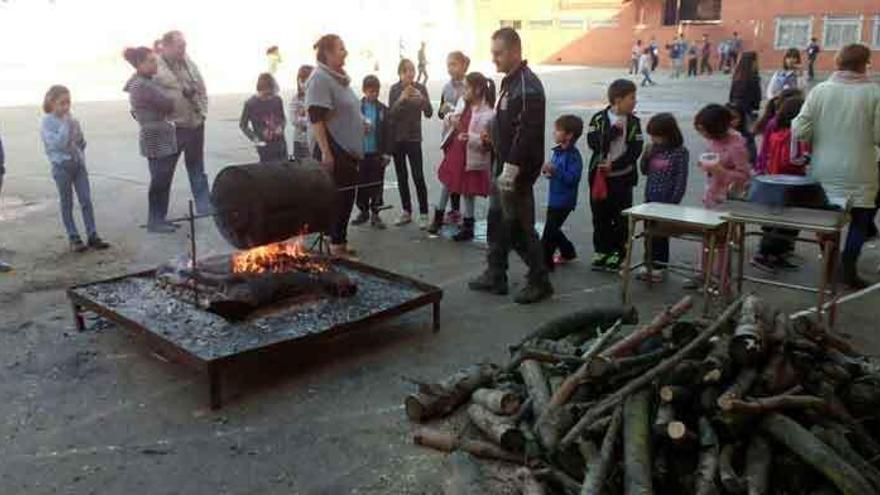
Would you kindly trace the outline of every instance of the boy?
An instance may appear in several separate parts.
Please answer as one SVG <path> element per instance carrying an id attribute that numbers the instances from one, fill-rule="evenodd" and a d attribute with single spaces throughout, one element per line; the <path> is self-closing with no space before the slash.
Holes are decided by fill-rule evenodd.
<path id="1" fill-rule="evenodd" d="M 352 225 L 361 225 L 369 221 L 374 228 L 384 229 L 385 225 L 380 216 L 380 211 L 383 204 L 383 190 L 384 172 L 389 160 L 386 155 L 389 151 L 389 134 L 388 107 L 378 100 L 381 85 L 379 79 L 373 75 L 369 75 L 364 78 L 362 85 L 364 96 L 361 101 L 361 110 L 365 123 L 366 131 L 364 137 L 364 157 L 359 165 L 359 182 L 362 186 L 357 189 L 356 204 L 359 210 L 358 216 L 352 221 Z"/>
<path id="2" fill-rule="evenodd" d="M 555 121 L 554 141 L 557 145 L 553 150 L 551 161 L 543 166 L 542 174 L 550 180 L 546 221 L 541 241 L 546 265 L 551 272 L 555 265 L 576 259 L 576 252 L 573 245 L 561 230 L 564 223 L 576 206 L 578 189 L 582 174 L 582 156 L 575 145 L 583 132 L 583 120 L 573 115 L 563 115 Z M 558 247 L 560 256 L 553 257 Z"/>
<path id="3" fill-rule="evenodd" d="M 637 182 L 637 161 L 643 150 L 643 138 L 639 119 L 632 114 L 636 104 L 636 85 L 630 80 L 620 79 L 613 82 L 608 89 L 609 106 L 594 115 L 590 121 L 587 139 L 592 153 L 589 169 L 589 182 L 591 190 L 595 188 L 597 177 L 607 182 L 607 194 L 606 198 L 596 198 L 591 193 L 591 207 L 594 230 L 593 237 L 595 251 L 592 262 L 592 269 L 617 272 L 624 257 L 628 228 L 622 212 L 633 205 L 633 189 Z"/>

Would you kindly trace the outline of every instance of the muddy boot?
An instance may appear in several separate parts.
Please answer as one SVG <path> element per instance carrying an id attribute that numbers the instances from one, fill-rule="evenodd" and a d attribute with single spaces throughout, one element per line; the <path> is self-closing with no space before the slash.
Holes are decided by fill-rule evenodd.
<path id="1" fill-rule="evenodd" d="M 848 288 L 854 290 L 860 290 L 868 287 L 869 283 L 860 277 L 857 270 L 857 258 L 843 257 L 841 262 L 840 281 L 843 284 Z"/>
<path id="2" fill-rule="evenodd" d="M 429 234 L 438 234 L 443 225 L 444 211 L 442 210 L 435 209 L 433 219 L 426 229 Z"/>
<path id="3" fill-rule="evenodd" d="M 472 290 L 482 292 L 498 295 L 506 295 L 508 292 L 508 282 L 505 274 L 496 274 L 488 270 L 486 270 L 478 277 L 472 280 L 468 283 L 468 287 Z"/>
<path id="4" fill-rule="evenodd" d="M 519 304 L 533 304 L 549 298 L 554 293 L 552 286 L 547 278 L 540 281 L 529 281 L 527 285 L 515 296 L 514 301 Z"/>
<path id="5" fill-rule="evenodd" d="M 459 230 L 453 237 L 453 241 L 469 241 L 474 239 L 475 234 L 474 230 L 475 222 L 475 218 L 464 218 L 463 223 Z"/>

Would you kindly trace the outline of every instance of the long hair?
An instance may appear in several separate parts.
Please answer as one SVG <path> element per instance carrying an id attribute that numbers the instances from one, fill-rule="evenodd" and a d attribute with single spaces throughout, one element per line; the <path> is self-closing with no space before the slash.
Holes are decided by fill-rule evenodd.
<path id="1" fill-rule="evenodd" d="M 45 114 L 53 113 L 55 103 L 62 97 L 66 95 L 70 95 L 70 91 L 66 86 L 60 85 L 54 85 L 49 88 L 44 97 L 42 108 Z"/>
<path id="2" fill-rule="evenodd" d="M 470 72 L 465 78 L 467 84 L 472 87 L 474 92 L 478 97 L 483 99 L 490 106 L 494 106 L 496 93 L 494 81 L 479 72 Z"/>
<path id="3" fill-rule="evenodd" d="M 770 122 L 776 115 L 781 106 L 787 99 L 795 97 L 803 97 L 803 93 L 800 89 L 790 88 L 785 90 L 784 90 L 775 98 L 769 100 L 765 107 L 764 112 L 756 123 L 755 126 L 755 134 L 762 134 Z"/>
<path id="4" fill-rule="evenodd" d="M 749 80 L 758 75 L 759 70 L 757 53 L 753 51 L 749 51 L 742 54 L 739 61 L 736 66 L 732 79 L 735 81 L 744 81 Z"/>
<path id="5" fill-rule="evenodd" d="M 150 48 L 143 46 L 134 48 L 130 47 L 125 49 L 123 52 L 123 58 L 136 69 L 137 69 L 140 64 L 150 56 L 153 52 Z"/>
<path id="6" fill-rule="evenodd" d="M 802 96 L 792 96 L 784 101 L 780 106 L 778 114 L 777 124 L 779 128 L 791 128 L 791 123 L 800 112 L 805 100 Z"/>
<path id="7" fill-rule="evenodd" d="M 702 108 L 696 115 L 694 119 L 695 128 L 702 129 L 711 139 L 722 139 L 728 132 L 731 126 L 733 116 L 727 108 L 718 104 L 709 104 Z"/>
<path id="8" fill-rule="evenodd" d="M 793 68 L 788 65 L 788 59 L 791 58 L 797 59 L 796 60 L 799 65 L 801 62 L 801 56 L 800 51 L 796 48 L 789 48 L 785 53 L 783 59 L 783 70 L 792 70 Z"/>
<path id="9" fill-rule="evenodd" d="M 277 83 L 274 77 L 271 73 L 265 72 L 267 73 L 261 73 L 258 77 L 256 85 L 256 91 L 259 92 L 265 90 L 269 90 L 274 93 L 278 87 Z"/>
<path id="10" fill-rule="evenodd" d="M 682 146 L 684 142 L 683 137 L 675 117 L 670 113 L 658 113 L 649 120 L 647 125 L 646 132 L 651 136 L 655 136 L 663 138 L 666 145 L 672 148 L 677 148 Z"/>

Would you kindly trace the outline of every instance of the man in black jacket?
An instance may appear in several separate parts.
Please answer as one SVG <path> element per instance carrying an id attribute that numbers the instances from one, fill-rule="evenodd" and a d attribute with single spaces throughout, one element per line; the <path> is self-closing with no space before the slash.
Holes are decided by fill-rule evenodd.
<path id="1" fill-rule="evenodd" d="M 535 210 L 533 187 L 539 175 L 544 158 L 545 98 L 542 83 L 522 58 L 521 42 L 517 32 L 509 27 L 494 32 L 492 39 L 492 53 L 497 69 L 506 75 L 501 84 L 492 135 L 492 141 L 495 152 L 495 181 L 491 196 L 488 217 L 488 233 L 489 241 L 488 266 L 483 274 L 469 283 L 470 289 L 501 295 L 508 294 L 507 272 L 509 250 L 514 249 L 528 266 L 527 284 L 515 297 L 516 303 L 525 304 L 538 302 L 551 296 L 553 292 L 543 258 L 541 244 L 534 228 Z"/>

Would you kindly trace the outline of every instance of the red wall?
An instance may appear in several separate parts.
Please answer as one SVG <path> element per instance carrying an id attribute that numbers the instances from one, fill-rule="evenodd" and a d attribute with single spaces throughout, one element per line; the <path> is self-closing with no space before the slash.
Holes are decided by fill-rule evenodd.
<path id="1" fill-rule="evenodd" d="M 706 32 L 712 42 L 731 37 L 736 30 L 744 41 L 744 49 L 758 51 L 763 70 L 772 70 L 781 64 L 783 51 L 774 49 L 775 23 L 776 16 L 813 16 L 813 36 L 822 40 L 823 16 L 828 14 L 849 15 L 863 15 L 862 42 L 868 42 L 873 34 L 874 14 L 880 14 L 880 0 L 836 0 L 832 2 L 819 0 L 723 0 L 721 22 L 708 24 L 683 24 L 682 31 L 689 41 L 697 40 Z M 678 30 L 678 26 L 662 26 L 662 0 L 633 0 L 623 4 L 616 18 L 618 26 L 592 29 L 581 38 L 565 47 L 548 59 L 548 63 L 576 64 L 606 66 L 624 66 L 629 59 L 631 47 L 635 39 L 642 39 L 645 44 L 654 35 L 661 47 L 673 39 Z M 826 51 L 821 54 L 817 66 L 819 70 L 834 70 L 834 52 Z M 873 67 L 880 67 L 880 51 L 874 50 L 872 60 Z M 661 50 L 661 63 L 668 66 L 668 59 Z"/>

